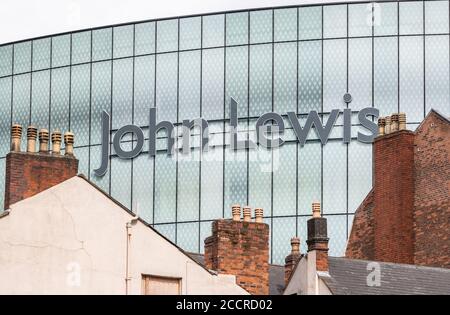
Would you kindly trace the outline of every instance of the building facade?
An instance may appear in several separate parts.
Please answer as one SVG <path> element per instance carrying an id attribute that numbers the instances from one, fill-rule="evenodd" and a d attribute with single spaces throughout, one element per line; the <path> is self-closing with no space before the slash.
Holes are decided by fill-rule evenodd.
<path id="1" fill-rule="evenodd" d="M 403 111 L 408 117 L 408 129 L 414 130 L 432 108 L 450 117 L 449 42 L 449 1 L 437 0 L 317 5 L 251 10 L 155 20 L 74 32 L 0 45 L 0 174 L 4 173 L 5 157 L 9 150 L 11 124 L 34 125 L 38 128 L 72 130 L 76 135 L 75 154 L 80 161 L 80 171 L 104 190 L 187 251 L 204 252 L 203 240 L 210 234 L 212 220 L 230 216 L 231 204 L 238 204 L 264 208 L 266 223 L 270 225 L 271 263 L 281 263 L 290 251 L 289 240 L 295 234 L 306 240 L 306 225 L 312 201 L 321 201 L 323 214 L 328 220 L 331 256 L 343 255 L 355 211 L 372 187 L 372 145 L 357 142 L 357 131 L 365 132 L 356 119 L 358 111 L 367 107 L 376 107 L 382 116 Z M 158 121 L 167 120 L 175 123 L 180 137 L 182 120 L 203 117 L 209 121 L 210 149 L 200 154 L 199 136 L 194 133 L 191 153 L 188 158 L 178 153 L 173 156 L 167 156 L 165 132 L 158 133 L 156 157 L 148 156 L 149 110 L 152 106 L 157 108 Z M 253 137 L 256 118 L 267 112 L 278 112 L 287 120 L 283 146 L 275 150 L 256 149 L 234 151 L 230 149 L 230 98 L 238 102 L 239 128 L 240 137 Z M 146 136 L 143 153 L 133 159 L 123 160 L 112 151 L 107 172 L 102 178 L 93 174 L 101 162 L 101 117 L 103 109 L 110 114 L 113 133 L 124 125 L 133 124 L 142 128 Z M 311 131 L 304 146 L 299 144 L 285 114 L 294 111 L 302 124 L 309 112 L 315 110 L 326 121 L 332 109 L 352 109 L 351 143 L 343 143 L 343 118 L 341 113 L 326 145 L 322 143 Z M 121 147 L 131 149 L 136 140 L 125 136 Z M 343 95 L 352 94 L 352 103 L 344 102 Z"/>

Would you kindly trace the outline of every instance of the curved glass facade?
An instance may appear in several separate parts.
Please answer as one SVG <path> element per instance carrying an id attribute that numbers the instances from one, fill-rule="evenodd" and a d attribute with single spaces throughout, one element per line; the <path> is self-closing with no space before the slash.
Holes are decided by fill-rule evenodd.
<path id="1" fill-rule="evenodd" d="M 89 30 L 0 45 L 0 174 L 4 174 L 5 156 L 9 150 L 9 128 L 12 123 L 33 124 L 39 128 L 73 130 L 76 136 L 75 154 L 80 159 L 80 171 L 127 207 L 136 212 L 156 228 L 187 251 L 202 252 L 204 238 L 209 235 L 211 219 L 231 216 L 231 205 L 236 203 L 265 208 L 265 221 L 271 226 L 271 258 L 273 263 L 283 263 L 290 249 L 289 239 L 296 234 L 306 239 L 306 225 L 312 201 L 322 201 L 324 215 L 328 218 L 331 255 L 343 255 L 354 212 L 372 186 L 372 145 L 356 142 L 356 134 L 360 128 L 355 114 L 364 107 L 377 107 L 383 116 L 399 111 L 407 114 L 409 128 L 414 129 L 432 107 L 450 117 L 449 87 L 449 1 L 405 1 L 392 2 L 322 5 L 254 10 L 167 19 Z M 203 117 L 209 121 L 211 138 L 209 151 L 200 154 L 198 136 L 194 135 L 192 154 L 197 159 L 185 159 L 179 153 L 174 160 L 166 155 L 166 140 L 163 132 L 158 135 L 156 158 L 148 157 L 148 138 L 143 153 L 133 160 L 121 160 L 113 153 L 107 174 L 99 179 L 92 171 L 100 166 L 101 112 L 106 109 L 111 115 L 112 130 L 116 130 L 126 124 L 135 124 L 147 131 L 149 107 L 158 108 L 158 119 L 181 123 L 183 119 Z M 325 120 L 332 109 L 352 108 L 353 114 L 352 142 L 343 144 L 343 119 L 341 115 L 328 143 L 323 146 L 312 131 L 305 146 L 299 146 L 290 124 L 286 122 L 285 143 L 280 149 L 269 151 L 263 149 L 232 151 L 229 147 L 229 109 L 231 96 L 238 102 L 240 137 L 253 136 L 256 119 L 264 113 L 272 111 L 282 114 L 296 111 L 302 123 L 310 111 L 317 110 Z M 353 94 L 353 102 L 348 105 L 342 100 L 345 93 Z M 125 138 L 122 148 L 131 148 L 134 140 Z"/>

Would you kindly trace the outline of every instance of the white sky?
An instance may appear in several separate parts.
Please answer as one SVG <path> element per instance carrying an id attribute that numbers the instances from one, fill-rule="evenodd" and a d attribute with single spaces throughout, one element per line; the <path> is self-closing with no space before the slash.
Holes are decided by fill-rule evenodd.
<path id="1" fill-rule="evenodd" d="M 157 18 L 212 12 L 250 8 L 317 3 L 323 2 L 319 0 L 157 0 L 33 0 L 0 0 L 0 44 L 25 39 L 69 31 L 121 23 Z M 325 2 L 342 2 L 342 0 L 329 0 Z M 347 0 L 351 2 L 356 0 Z"/>

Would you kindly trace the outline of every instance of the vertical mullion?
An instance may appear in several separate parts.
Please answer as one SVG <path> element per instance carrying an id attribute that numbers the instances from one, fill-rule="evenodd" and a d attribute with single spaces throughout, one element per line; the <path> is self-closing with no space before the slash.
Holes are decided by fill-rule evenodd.
<path id="1" fill-rule="evenodd" d="M 270 230 L 271 236 L 270 249 L 271 255 L 270 253 L 270 258 L 271 264 L 273 261 L 273 218 L 274 202 L 273 198 L 274 184 L 274 177 L 273 172 L 274 174 L 273 155 L 273 148 L 271 151 L 271 209 L 271 226 Z M 273 113 L 274 111 L 274 60 L 275 62 L 274 55 L 274 49 L 275 51 L 274 45 L 275 47 L 274 40 L 275 33 L 274 31 L 275 27 L 275 23 L 274 21 L 275 17 L 274 10 L 272 10 L 272 50 L 272 82 L 271 90 L 272 88 L 271 94 L 272 101 L 271 108 Z"/>
<path id="2" fill-rule="evenodd" d="M 247 58 L 248 56 L 247 63 L 247 134 L 246 136 L 247 140 L 250 140 L 249 130 L 250 118 L 250 63 L 251 65 L 250 58 L 251 58 L 250 51 L 251 46 L 250 45 L 251 20 L 250 10 L 247 13 L 247 32 L 248 30 L 247 38 Z M 249 148 L 245 148 L 247 161 L 246 162 L 247 166 L 246 173 L 246 204 L 249 205 L 249 169 L 250 161 L 249 163 L 250 152 Z M 238 125 L 239 127 L 239 120 Z"/>
<path id="3" fill-rule="evenodd" d="M 397 85 L 398 92 L 397 90 L 398 96 L 398 101 L 397 108 L 397 112 L 400 112 L 400 4 L 401 3 L 397 2 L 397 63 L 398 61 L 397 68 L 398 68 L 397 71 L 398 71 L 397 76 Z"/>
<path id="4" fill-rule="evenodd" d="M 114 28 L 111 28 L 111 44 L 112 42 L 111 49 L 111 69 L 110 80 L 111 78 L 110 87 L 111 91 L 110 92 L 110 98 L 111 102 L 110 103 L 110 130 L 112 130 L 113 120 L 113 96 L 114 98 L 113 91 L 113 86 L 114 88 L 113 82 L 114 78 L 113 74 L 114 68 Z M 109 194 L 111 197 L 111 190 L 112 170 L 112 154 L 111 154 L 110 153 L 109 162 Z M 110 143 L 110 152 L 112 153 L 112 145 L 111 140 Z"/>
<path id="5" fill-rule="evenodd" d="M 71 113 L 72 93 L 72 32 L 70 35 L 70 39 L 69 58 L 69 98 L 68 123 L 68 130 L 72 129 L 71 128 Z"/>
<path id="6" fill-rule="evenodd" d="M 177 114 L 176 120 L 178 124 L 179 121 L 179 86 L 180 82 L 179 78 L 180 70 L 180 33 L 180 19 L 177 19 L 177 93 L 177 102 L 176 100 L 177 108 Z M 174 153 L 176 158 L 176 162 L 175 169 L 176 167 L 175 190 L 175 244 L 177 244 L 178 216 L 178 183 L 179 169 L 178 152 L 178 148 L 176 148 Z M 177 141 L 178 143 L 178 129 L 176 133 Z"/>
<path id="7" fill-rule="evenodd" d="M 157 30 L 158 22 L 155 22 L 155 27 L 154 52 L 155 52 L 154 59 L 154 107 L 157 108 L 157 99 L 156 94 L 157 90 L 156 86 L 157 82 L 157 55 L 158 57 L 157 50 Z M 153 205 L 152 210 L 152 223 L 154 227 L 155 221 L 155 195 L 156 191 L 155 187 L 156 181 L 156 162 L 157 152 L 156 150 L 155 155 L 153 158 L 153 197 L 152 201 Z"/>
<path id="8" fill-rule="evenodd" d="M 199 179 L 198 194 L 199 192 L 198 199 L 199 197 L 198 204 L 198 251 L 200 254 L 201 248 L 201 205 L 202 207 L 201 199 L 202 193 L 201 195 L 202 183 L 202 169 L 203 147 L 203 142 L 201 141 L 199 156 Z M 202 89 L 203 83 L 203 15 L 200 18 L 200 108 L 199 113 L 202 118 L 202 104 L 203 100 L 202 96 L 203 88 Z M 199 136 L 202 137 L 202 135 Z"/>
<path id="9" fill-rule="evenodd" d="M 131 112 L 132 120 L 132 124 L 134 124 L 134 119 L 135 95 L 135 28 L 136 24 L 133 24 L 133 52 L 132 56 L 133 60 L 132 65 L 132 114 Z M 133 203 L 134 173 L 134 159 L 131 159 L 131 178 L 130 203 L 130 207 L 133 211 L 134 207 Z M 138 214 L 139 209 L 136 205 L 136 208 L 135 213 Z M 134 135 L 132 138 L 132 145 L 134 148 Z"/>
<path id="10" fill-rule="evenodd" d="M 92 46 L 93 48 L 93 33 L 91 30 L 90 32 L 90 80 L 89 107 L 89 136 L 88 157 L 88 177 L 90 180 L 91 174 L 91 147 L 92 143 L 91 134 L 92 112 L 92 80 L 93 60 L 92 62 L 93 51 Z"/>
<path id="11" fill-rule="evenodd" d="M 224 14 L 224 84 L 223 91 L 224 95 L 223 96 L 224 100 L 223 105 L 223 146 L 222 169 L 222 173 L 223 171 L 222 178 L 222 217 L 225 218 L 225 180 L 226 170 L 225 166 L 226 144 L 226 103 L 227 99 L 226 94 L 227 91 L 226 86 L 226 67 L 227 63 L 226 61 L 227 43 L 226 41 L 227 37 L 227 14 Z"/>
<path id="12" fill-rule="evenodd" d="M 426 113 L 426 37 L 425 26 L 426 20 L 425 16 L 426 12 L 425 13 L 426 8 L 425 1 L 423 1 L 423 115 L 422 119 L 425 117 Z"/>
<path id="13" fill-rule="evenodd" d="M 324 83 L 324 70 L 323 72 L 324 64 L 324 8 L 322 5 L 321 10 L 321 117 L 323 117 L 323 113 L 324 95 L 323 97 L 324 91 L 323 85 Z M 324 179 L 323 172 L 323 155 L 324 157 L 323 149 L 324 145 L 322 143 L 321 146 L 321 205 L 323 205 L 323 177 Z M 323 207 L 321 207 L 322 215 L 323 213 Z"/>
<path id="14" fill-rule="evenodd" d="M 34 46 L 34 42 L 32 39 L 31 44 L 31 65 L 30 70 L 31 68 L 30 75 L 30 97 L 29 116 L 29 124 L 31 127 L 32 121 L 32 100 L 33 74 L 33 54 Z"/>
<path id="15" fill-rule="evenodd" d="M 52 83 L 53 71 L 52 67 L 53 59 L 53 37 L 51 37 L 50 40 L 50 69 L 49 88 L 49 106 L 48 123 L 49 133 L 51 133 L 51 118 L 52 98 Z"/>
<path id="16" fill-rule="evenodd" d="M 15 46 L 13 43 L 12 48 L 12 58 L 11 63 L 12 61 L 11 68 L 11 88 L 10 95 L 10 129 L 13 123 L 13 106 L 14 86 L 14 66 L 15 60 L 14 56 L 15 52 Z M 10 144 L 12 139 L 11 131 L 10 134 Z"/>
<path id="17" fill-rule="evenodd" d="M 297 19 L 296 17 L 296 33 L 297 31 L 296 40 L 296 95 L 296 112 L 298 118 L 299 110 L 299 7 L 296 10 Z M 298 220 L 299 204 L 298 200 L 299 196 L 299 162 L 298 164 L 299 156 L 299 145 L 300 144 L 296 143 L 296 224 L 295 222 L 296 230 L 296 236 L 298 237 L 299 233 L 298 224 Z"/>
<path id="18" fill-rule="evenodd" d="M 346 239 L 348 236 L 348 224 L 349 202 L 349 143 L 345 143 L 346 149 L 346 216 L 345 214 L 346 222 Z M 350 49 L 349 40 L 349 7 L 348 3 L 346 7 L 347 15 L 347 29 L 346 40 L 347 44 L 346 61 L 346 88 L 348 94 L 349 92 L 349 54 L 350 56 L 349 47 Z M 346 108 L 348 108 L 350 104 L 346 102 Z"/>

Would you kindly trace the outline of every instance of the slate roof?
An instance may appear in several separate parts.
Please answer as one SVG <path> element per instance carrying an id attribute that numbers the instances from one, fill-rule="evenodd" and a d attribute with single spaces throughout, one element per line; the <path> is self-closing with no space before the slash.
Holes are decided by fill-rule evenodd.
<path id="1" fill-rule="evenodd" d="M 329 257 L 329 273 L 331 277 L 322 277 L 334 295 L 450 295 L 450 269 L 425 267 L 420 266 L 380 262 L 381 285 L 371 287 L 367 285 L 367 277 L 374 269 L 366 270 L 370 261 L 358 260 L 343 258 Z"/>
<path id="2" fill-rule="evenodd" d="M 282 295 L 284 290 L 284 266 L 278 265 L 269 265 L 269 295 Z M 188 253 L 189 256 L 199 264 L 204 265 L 204 255 L 196 253 Z"/>

